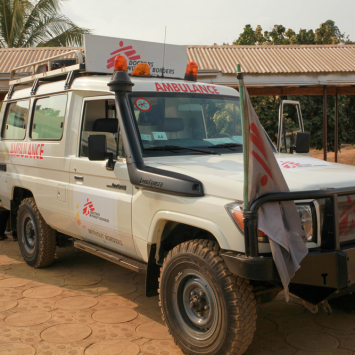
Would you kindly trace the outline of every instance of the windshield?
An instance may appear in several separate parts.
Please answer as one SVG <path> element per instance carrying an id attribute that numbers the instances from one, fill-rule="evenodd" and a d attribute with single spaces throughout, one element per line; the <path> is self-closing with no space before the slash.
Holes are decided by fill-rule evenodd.
<path id="1" fill-rule="evenodd" d="M 144 155 L 161 155 L 200 153 L 221 153 L 242 152 L 242 135 L 239 102 L 239 98 L 225 96 L 173 94 L 137 93 L 130 95 L 130 100 L 136 121 Z"/>

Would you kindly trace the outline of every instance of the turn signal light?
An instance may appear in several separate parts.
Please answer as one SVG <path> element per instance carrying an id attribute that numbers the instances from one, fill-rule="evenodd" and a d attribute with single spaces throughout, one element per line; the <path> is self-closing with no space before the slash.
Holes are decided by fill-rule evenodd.
<path id="1" fill-rule="evenodd" d="M 233 209 L 231 212 L 232 213 L 235 220 L 238 224 L 240 228 L 244 231 L 244 225 L 243 216 L 243 212 L 240 210 Z M 258 228 L 257 232 L 258 236 L 265 236 L 266 234 L 260 230 Z"/>
<path id="2" fill-rule="evenodd" d="M 114 71 L 123 71 L 127 72 L 127 61 L 125 57 L 121 55 L 119 55 L 115 57 L 114 62 Z"/>
<path id="3" fill-rule="evenodd" d="M 139 76 L 150 76 L 150 67 L 148 63 L 140 63 L 135 66 L 132 72 L 132 75 Z"/>
<path id="4" fill-rule="evenodd" d="M 197 81 L 198 66 L 197 63 L 193 62 L 189 62 L 187 65 L 186 69 L 185 78 L 183 79 L 193 81 Z"/>

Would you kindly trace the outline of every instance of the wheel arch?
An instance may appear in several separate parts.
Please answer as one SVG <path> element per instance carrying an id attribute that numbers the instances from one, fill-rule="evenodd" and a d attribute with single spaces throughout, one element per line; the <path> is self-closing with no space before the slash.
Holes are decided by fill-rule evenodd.
<path id="1" fill-rule="evenodd" d="M 21 187 L 17 186 L 13 186 L 12 192 L 11 195 L 11 201 L 10 208 L 11 206 L 10 218 L 11 230 L 13 231 L 17 231 L 17 213 L 22 200 L 30 197 L 34 198 L 32 191 L 26 188 Z"/>
<path id="2" fill-rule="evenodd" d="M 148 242 L 150 247 L 148 253 L 148 267 L 146 279 L 146 295 L 149 297 L 157 295 L 158 285 L 158 280 L 160 273 L 160 266 L 167 255 L 175 246 L 184 242 L 196 239 L 205 239 L 214 241 L 218 243 L 220 247 L 228 249 L 228 243 L 226 237 L 218 226 L 214 223 L 208 220 L 192 216 L 174 212 L 166 211 L 158 211 L 154 217 L 150 226 L 148 234 Z"/>

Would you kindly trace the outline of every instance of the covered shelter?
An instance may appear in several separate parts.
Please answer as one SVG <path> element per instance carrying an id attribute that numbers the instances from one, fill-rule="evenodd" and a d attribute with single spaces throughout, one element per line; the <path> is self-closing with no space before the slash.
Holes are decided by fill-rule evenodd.
<path id="1" fill-rule="evenodd" d="M 335 161 L 337 161 L 338 123 L 338 95 L 355 95 L 355 45 L 271 45 L 249 46 L 234 46 L 225 45 L 221 46 L 187 46 L 189 60 L 199 64 L 198 80 L 228 86 L 238 89 L 238 83 L 236 75 L 237 64 L 241 65 L 245 83 L 251 96 L 300 95 L 323 95 L 323 138 L 324 160 L 327 160 L 327 95 L 335 95 Z"/>
<path id="2" fill-rule="evenodd" d="M 337 162 L 338 110 L 338 95 L 355 95 L 355 45 L 271 45 L 249 46 L 231 46 L 227 45 L 219 46 L 195 46 L 191 45 L 186 47 L 189 61 L 197 62 L 199 66 L 198 80 L 209 83 L 228 86 L 238 90 L 238 83 L 236 75 L 237 64 L 241 65 L 245 83 L 251 96 L 323 95 L 323 137 L 324 159 L 327 160 L 327 95 L 335 95 L 335 158 Z M 83 48 L 61 47 L 38 47 L 34 48 L 12 48 L 0 49 L 0 102 L 4 99 L 9 89 L 10 72 L 14 68 L 74 50 L 84 50 Z M 16 79 L 26 74 L 31 68 L 26 68 L 16 73 Z"/>

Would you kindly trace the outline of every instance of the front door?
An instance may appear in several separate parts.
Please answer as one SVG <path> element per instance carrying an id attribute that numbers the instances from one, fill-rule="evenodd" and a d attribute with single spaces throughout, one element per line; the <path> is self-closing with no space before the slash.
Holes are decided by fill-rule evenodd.
<path id="1" fill-rule="evenodd" d="M 129 178 L 125 160 L 120 157 L 122 150 L 122 144 L 119 139 L 118 120 L 116 116 L 115 105 L 113 97 L 84 99 L 79 149 L 78 157 L 72 158 L 70 166 L 70 199 L 71 209 L 76 221 L 75 225 L 76 233 L 81 239 L 97 244 L 112 250 L 116 250 L 127 255 L 135 256 L 136 254 L 133 242 L 131 224 L 132 187 Z M 112 172 L 106 169 L 106 161 L 88 161 L 88 135 L 105 135 L 107 142 L 107 152 L 112 153 L 114 157 L 119 157 Z"/>

